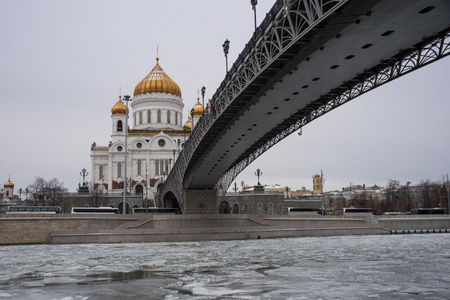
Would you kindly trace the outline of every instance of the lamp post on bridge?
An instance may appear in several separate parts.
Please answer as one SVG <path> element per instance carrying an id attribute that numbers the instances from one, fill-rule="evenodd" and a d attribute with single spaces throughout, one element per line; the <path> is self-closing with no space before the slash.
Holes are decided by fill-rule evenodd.
<path id="1" fill-rule="evenodd" d="M 206 87 L 204 85 L 201 89 L 202 99 L 203 112 L 204 114 L 204 107 L 205 107 L 204 103 L 204 99 Z"/>
<path id="2" fill-rule="evenodd" d="M 223 47 L 224 55 L 225 53 L 226 63 L 226 73 L 228 73 L 228 57 L 229 47 L 230 41 L 227 39 L 226 39 L 222 46 Z"/>
<path id="3" fill-rule="evenodd" d="M 256 16 L 256 6 L 258 2 L 257 0 L 251 0 L 250 3 L 251 1 L 252 8 L 254 12 L 254 23 L 255 31 L 257 27 Z"/>

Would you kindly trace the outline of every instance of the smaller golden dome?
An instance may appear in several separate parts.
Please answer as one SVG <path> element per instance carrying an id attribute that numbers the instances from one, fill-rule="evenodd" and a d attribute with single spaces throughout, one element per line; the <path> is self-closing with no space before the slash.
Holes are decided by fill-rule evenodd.
<path id="1" fill-rule="evenodd" d="M 8 178 L 8 181 L 4 184 L 4 188 L 14 188 L 15 184 L 10 181 L 10 178 Z"/>
<path id="2" fill-rule="evenodd" d="M 194 105 L 193 110 L 194 116 L 202 116 L 204 109 L 202 105 L 199 101 L 199 98 L 197 98 L 197 103 Z"/>
<path id="3" fill-rule="evenodd" d="M 121 99 L 121 96 L 119 96 L 119 99 L 117 103 L 111 108 L 111 112 L 113 115 L 120 114 L 125 115 L 127 110 L 126 106 Z"/>
<path id="4" fill-rule="evenodd" d="M 183 127 L 183 128 L 188 129 L 190 130 L 192 127 L 191 119 L 189 115 L 188 117 L 188 120 L 187 121 Z"/>

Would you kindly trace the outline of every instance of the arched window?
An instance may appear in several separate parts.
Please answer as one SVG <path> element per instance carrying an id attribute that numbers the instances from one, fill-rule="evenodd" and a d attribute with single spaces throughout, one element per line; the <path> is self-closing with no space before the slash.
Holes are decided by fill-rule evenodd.
<path id="1" fill-rule="evenodd" d="M 258 203 L 257 208 L 257 212 L 260 213 L 262 212 L 262 204 L 260 203 Z"/>
<path id="2" fill-rule="evenodd" d="M 157 123 L 161 123 L 161 110 L 158 110 L 157 113 Z"/>
<path id="3" fill-rule="evenodd" d="M 133 114 L 134 122 L 134 126 L 138 125 L 137 124 L 137 114 L 135 113 Z"/>
<path id="4" fill-rule="evenodd" d="M 162 175 L 166 174 L 163 172 L 165 171 L 164 168 L 164 162 L 162 159 L 160 162 L 160 169 L 161 175 Z"/>
<path id="5" fill-rule="evenodd" d="M 155 175 L 159 175 L 159 161 L 157 160 L 155 160 Z"/>
<path id="6" fill-rule="evenodd" d="M 147 110 L 147 123 L 151 123 L 151 111 L 149 110 Z"/>
<path id="7" fill-rule="evenodd" d="M 143 116 L 142 115 L 142 111 L 139 111 L 139 124 L 142 124 L 143 122 L 142 118 Z"/>
<path id="8" fill-rule="evenodd" d="M 137 175 L 141 175 L 141 160 L 138 160 L 137 163 Z"/>
<path id="9" fill-rule="evenodd" d="M 103 177 L 103 167 L 101 164 L 99 167 L 99 178 L 98 178 L 100 181 Z"/>
<path id="10" fill-rule="evenodd" d="M 169 109 L 167 112 L 167 123 L 170 124 L 170 114 L 171 116 Z"/>
<path id="11" fill-rule="evenodd" d="M 178 125 L 178 112 L 175 112 L 175 125 Z"/>
<path id="12" fill-rule="evenodd" d="M 122 164 L 120 163 L 118 163 L 117 168 L 118 176 L 116 177 L 121 178 L 122 172 Z"/>
<path id="13" fill-rule="evenodd" d="M 122 132 L 123 128 L 122 121 L 120 120 L 118 120 L 117 125 L 117 132 Z"/>
<path id="14" fill-rule="evenodd" d="M 168 165 L 169 163 L 167 159 L 165 162 L 165 167 L 164 172 L 165 170 L 165 175 L 168 175 L 168 169 L 169 171 Z"/>

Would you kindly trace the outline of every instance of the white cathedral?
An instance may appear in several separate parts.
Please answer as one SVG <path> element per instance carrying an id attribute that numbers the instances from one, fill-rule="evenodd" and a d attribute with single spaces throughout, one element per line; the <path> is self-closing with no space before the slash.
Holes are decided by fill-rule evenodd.
<path id="1" fill-rule="evenodd" d="M 204 111 L 198 96 L 196 105 L 192 108 L 191 113 L 193 117 L 189 116 L 187 122 L 183 124 L 183 102 L 180 87 L 160 68 L 158 56 L 155 66 L 149 74 L 136 85 L 131 103 L 132 113 L 127 114 L 132 116 L 133 122 L 128 121 L 127 151 L 127 171 L 124 170 L 125 154 L 125 131 L 127 112 L 127 107 L 120 97 L 116 104 L 111 108 L 112 130 L 111 139 L 108 146 L 99 146 L 94 142 L 91 147 L 91 176 L 94 191 L 100 191 L 110 193 L 123 193 L 125 176 L 127 181 L 127 192 L 134 194 L 141 195 L 143 199 L 155 200 L 159 185 L 163 183 L 174 164 L 193 128 Z"/>

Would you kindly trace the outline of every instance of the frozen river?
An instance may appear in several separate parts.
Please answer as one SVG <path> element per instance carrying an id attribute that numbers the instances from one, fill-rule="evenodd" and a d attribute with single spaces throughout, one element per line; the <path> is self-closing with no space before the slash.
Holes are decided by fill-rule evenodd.
<path id="1" fill-rule="evenodd" d="M 216 241 L 181 243 L 49 245 L 0 246 L 0 298 L 13 299 L 218 299 L 450 299 L 450 234 L 321 237 L 232 241 Z"/>

